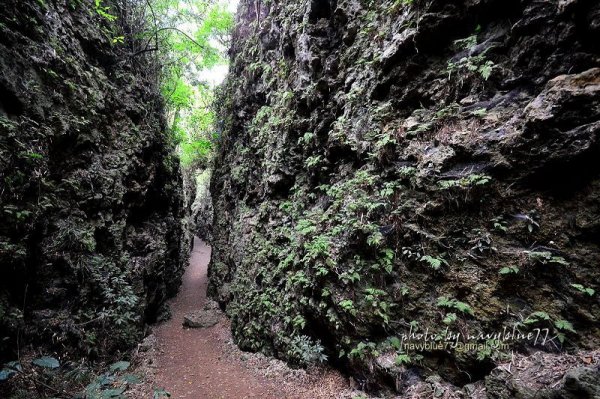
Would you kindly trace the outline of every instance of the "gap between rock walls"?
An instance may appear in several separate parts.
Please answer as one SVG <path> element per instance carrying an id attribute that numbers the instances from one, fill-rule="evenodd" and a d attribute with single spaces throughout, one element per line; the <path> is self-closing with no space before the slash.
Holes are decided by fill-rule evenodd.
<path id="1" fill-rule="evenodd" d="M 291 1 L 259 0 L 5 0 L 0 18 L 0 397 L 15 398 L 365 398 L 369 397 L 526 398 L 600 398 L 599 348 L 600 171 L 598 167 L 600 119 L 600 3 L 587 0 L 560 1 L 314 0 Z"/>

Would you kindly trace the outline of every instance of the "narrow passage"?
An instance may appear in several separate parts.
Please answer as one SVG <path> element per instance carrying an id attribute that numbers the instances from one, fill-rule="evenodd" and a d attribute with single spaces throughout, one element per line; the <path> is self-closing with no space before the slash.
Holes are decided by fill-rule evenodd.
<path id="1" fill-rule="evenodd" d="M 245 398 L 278 399 L 287 397 L 270 382 L 254 375 L 243 365 L 242 360 L 233 360 L 222 352 L 218 331 L 219 325 L 202 329 L 189 329 L 182 326 L 183 317 L 188 313 L 202 308 L 206 300 L 207 278 L 207 268 L 210 258 L 211 248 L 196 237 L 189 267 L 184 274 L 182 287 L 176 298 L 170 302 L 173 317 L 155 329 L 158 348 L 155 381 L 156 386 L 165 388 L 176 399 L 240 399 Z"/>

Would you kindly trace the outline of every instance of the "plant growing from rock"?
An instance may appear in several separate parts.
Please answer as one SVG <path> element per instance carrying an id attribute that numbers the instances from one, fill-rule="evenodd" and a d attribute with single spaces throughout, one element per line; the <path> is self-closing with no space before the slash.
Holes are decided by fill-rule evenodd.
<path id="1" fill-rule="evenodd" d="M 468 304 L 449 297 L 442 296 L 437 298 L 437 306 L 450 309 L 455 309 L 465 314 L 473 316 L 474 314 L 471 308 Z"/>

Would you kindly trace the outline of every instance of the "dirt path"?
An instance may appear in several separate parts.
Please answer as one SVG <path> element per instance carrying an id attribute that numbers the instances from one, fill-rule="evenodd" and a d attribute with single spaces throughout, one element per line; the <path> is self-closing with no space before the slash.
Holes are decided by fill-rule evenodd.
<path id="1" fill-rule="evenodd" d="M 196 238 L 189 266 L 183 278 L 183 284 L 177 297 L 171 302 L 172 318 L 155 329 L 155 333 L 159 350 L 156 359 L 155 386 L 164 387 L 175 399 L 187 399 L 274 398 L 278 399 L 288 397 L 280 391 L 269 381 L 253 374 L 240 360 L 234 361 L 223 353 L 219 326 L 202 329 L 189 329 L 182 326 L 183 317 L 189 312 L 201 309 L 206 299 L 207 277 L 207 266 L 210 259 L 210 247 Z"/>
<path id="2" fill-rule="evenodd" d="M 135 373 L 144 376 L 145 382 L 134 386 L 127 396 L 133 399 L 151 399 L 155 388 L 161 388 L 170 393 L 172 399 L 347 399 L 359 397 L 360 392 L 352 389 L 347 378 L 326 366 L 314 366 L 308 370 L 291 368 L 282 361 L 256 353 L 243 352 L 235 345 L 231 336 L 229 320 L 224 315 L 214 327 L 202 329 L 189 329 L 182 326 L 184 315 L 203 308 L 206 301 L 207 271 L 211 248 L 196 238 L 190 264 L 186 271 L 179 294 L 169 302 L 172 313 L 171 319 L 153 328 L 153 332 L 140 345 L 134 359 L 137 365 Z"/>

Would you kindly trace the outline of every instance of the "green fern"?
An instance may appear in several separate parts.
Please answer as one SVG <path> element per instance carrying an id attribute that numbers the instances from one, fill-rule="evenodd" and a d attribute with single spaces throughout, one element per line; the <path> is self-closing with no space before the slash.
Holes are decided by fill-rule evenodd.
<path id="1" fill-rule="evenodd" d="M 429 255 L 425 255 L 420 258 L 420 261 L 429 264 L 429 266 L 435 270 L 439 270 L 440 268 L 443 264 L 447 265 L 448 264 L 443 258 L 439 258 L 433 257 Z"/>
<path id="2" fill-rule="evenodd" d="M 545 312 L 541 311 L 536 311 L 531 314 L 523 323 L 526 324 L 534 324 L 540 321 L 548 321 L 552 318 Z"/>
<path id="3" fill-rule="evenodd" d="M 455 309 L 461 312 L 467 314 L 472 315 L 474 314 L 471 307 L 466 303 L 459 301 L 455 299 L 451 299 L 447 297 L 442 296 L 438 297 L 437 306 L 446 308 Z"/>
<path id="4" fill-rule="evenodd" d="M 398 354 L 395 359 L 395 364 L 398 365 L 405 365 L 410 363 L 411 362 L 411 358 L 409 355 L 405 354 Z"/>
<path id="5" fill-rule="evenodd" d="M 554 326 L 559 330 L 564 331 L 568 331 L 574 333 L 576 332 L 573 326 L 569 321 L 560 319 L 554 322 Z"/>
<path id="6" fill-rule="evenodd" d="M 443 322 L 443 323 L 448 325 L 454 323 L 457 319 L 457 315 L 454 313 L 449 313 L 444 317 Z"/>

